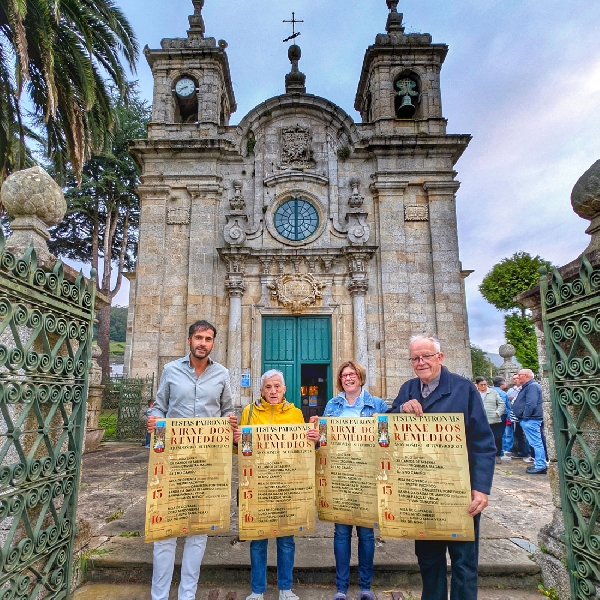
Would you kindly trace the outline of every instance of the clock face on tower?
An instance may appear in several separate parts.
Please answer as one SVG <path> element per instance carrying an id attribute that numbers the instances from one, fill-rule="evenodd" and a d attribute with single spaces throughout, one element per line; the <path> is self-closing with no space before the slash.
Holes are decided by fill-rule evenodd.
<path id="1" fill-rule="evenodd" d="M 189 97 L 194 93 L 195 89 L 195 84 L 193 80 L 189 78 L 185 77 L 179 80 L 175 85 L 175 92 L 181 97 Z"/>

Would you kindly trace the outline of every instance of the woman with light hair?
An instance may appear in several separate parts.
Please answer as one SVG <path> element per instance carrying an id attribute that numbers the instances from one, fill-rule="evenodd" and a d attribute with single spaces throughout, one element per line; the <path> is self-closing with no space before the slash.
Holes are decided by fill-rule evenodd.
<path id="1" fill-rule="evenodd" d="M 242 436 L 241 427 L 248 425 L 275 425 L 298 424 L 305 423 L 302 411 L 293 404 L 287 401 L 284 395 L 286 390 L 284 375 L 281 371 L 273 369 L 265 372 L 261 378 L 261 397 L 245 407 L 240 418 L 239 425 L 234 434 L 234 443 L 238 444 Z M 279 593 L 279 600 L 298 600 L 298 596 L 292 592 L 295 547 L 294 536 L 289 535 L 276 538 L 277 548 L 277 574 Z M 251 577 L 251 593 L 246 600 L 263 600 L 263 595 L 267 588 L 267 557 L 268 539 L 250 541 Z M 310 429 L 307 433 L 307 438 L 315 443 L 318 439 L 318 430 Z"/>

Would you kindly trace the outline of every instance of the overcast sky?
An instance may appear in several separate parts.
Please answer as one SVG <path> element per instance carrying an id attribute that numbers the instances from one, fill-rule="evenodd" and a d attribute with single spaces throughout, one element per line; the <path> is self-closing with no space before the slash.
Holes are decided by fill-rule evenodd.
<path id="1" fill-rule="evenodd" d="M 577 179 L 600 155 L 600 54 L 598 47 L 600 8 L 599 0 L 576 0 L 569 2 L 554 0 L 401 0 L 397 10 L 403 12 L 406 32 L 432 33 L 434 43 L 447 43 L 450 49 L 442 71 L 443 114 L 448 120 L 448 133 L 472 134 L 473 140 L 456 166 L 461 185 L 457 197 L 460 252 L 463 268 L 475 271 L 466 281 L 471 342 L 492 353 L 504 342 L 502 315 L 482 299 L 477 286 L 495 263 L 517 251 L 526 251 L 560 265 L 575 259 L 587 246 L 589 238 L 584 232 L 589 223 L 573 213 L 570 204 L 570 192 Z M 281 41 L 291 33 L 290 26 L 281 22 L 295 11 L 301 36 L 296 40 L 302 49 L 301 70 L 307 75 L 307 92 L 327 98 L 342 107 L 357 123 L 361 121 L 353 106 L 364 53 L 377 34 L 384 31 L 388 11 L 385 0 L 206 0 L 203 12 L 207 36 L 225 39 L 238 108 L 230 124 L 237 124 L 249 110 L 267 98 L 284 93 L 284 76 L 289 70 L 286 45 Z M 132 23 L 140 44 L 158 48 L 163 37 L 186 37 L 187 16 L 193 12 L 191 0 L 115 0 Z M 153 84 L 150 70 L 143 55 L 135 78 L 139 79 L 142 96 L 151 101 Z M 124 289 L 113 304 L 128 304 Z"/>

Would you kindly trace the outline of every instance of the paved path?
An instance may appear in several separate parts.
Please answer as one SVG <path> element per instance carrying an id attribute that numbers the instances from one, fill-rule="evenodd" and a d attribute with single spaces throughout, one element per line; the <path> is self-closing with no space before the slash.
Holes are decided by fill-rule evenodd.
<path id="1" fill-rule="evenodd" d="M 143 542 L 148 451 L 137 445 L 105 444 L 99 451 L 84 455 L 78 515 L 89 522 L 93 536 L 89 547 L 90 565 L 89 578 L 96 585 L 81 588 L 74 598 L 118 599 L 125 596 L 129 600 L 149 598 L 148 585 L 151 576 L 152 546 Z M 481 524 L 480 569 L 481 600 L 503 600 L 540 598 L 535 592 L 540 568 L 529 558 L 536 547 L 539 528 L 551 520 L 553 510 L 547 476 L 532 476 L 525 473 L 527 464 L 519 459 L 497 465 L 493 493 Z M 231 544 L 237 530 L 237 509 L 233 497 L 231 508 L 231 533 L 211 537 L 205 554 L 197 599 L 224 600 L 230 591 L 228 600 L 243 600 L 249 591 L 249 543 Z M 308 600 L 331 597 L 334 566 L 332 524 L 319 522 L 314 536 L 297 536 L 295 578 L 307 587 L 303 595 Z M 375 561 L 376 569 L 375 583 L 381 600 L 390 589 L 403 590 L 406 599 L 419 597 L 420 578 L 411 540 L 383 540 L 376 549 Z M 116 582 L 145 584 L 141 586 L 95 587 Z M 269 551 L 269 566 L 275 565 L 275 555 Z M 209 598 L 209 590 L 220 590 L 222 599 L 214 591 Z M 272 599 L 268 594 L 265 600 L 277 600 L 275 592 Z"/>

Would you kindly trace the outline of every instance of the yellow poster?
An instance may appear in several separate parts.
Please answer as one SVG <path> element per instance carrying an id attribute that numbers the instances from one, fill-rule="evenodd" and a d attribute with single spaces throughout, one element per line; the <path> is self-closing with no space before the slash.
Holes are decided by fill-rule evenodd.
<path id="1" fill-rule="evenodd" d="M 145 541 L 149 542 L 182 536 L 229 531 L 230 522 L 231 474 L 233 433 L 230 427 L 228 418 L 202 418 L 198 419 L 158 419 L 152 436 L 148 472 L 148 486 L 146 510 Z"/>
<path id="2" fill-rule="evenodd" d="M 463 415 L 459 413 L 442 413 L 426 414 L 420 417 L 402 413 L 376 416 L 378 442 L 377 489 L 380 529 L 382 537 L 393 537 L 428 540 L 445 540 L 468 541 L 474 539 L 473 519 L 466 513 L 471 501 L 469 468 Z"/>
<path id="3" fill-rule="evenodd" d="M 368 527 L 378 527 L 378 519 L 376 469 L 377 455 L 376 429 L 375 420 L 371 418 L 318 418 L 320 445 L 317 455 L 316 473 L 317 507 L 319 520 Z"/>
<path id="4" fill-rule="evenodd" d="M 306 432 L 312 427 L 308 423 L 295 425 L 251 426 L 242 426 L 242 437 L 239 444 L 238 466 L 239 472 L 239 524 L 240 540 L 260 539 L 315 532 L 316 521 L 315 500 L 315 447 L 313 442 L 307 439 Z"/>

